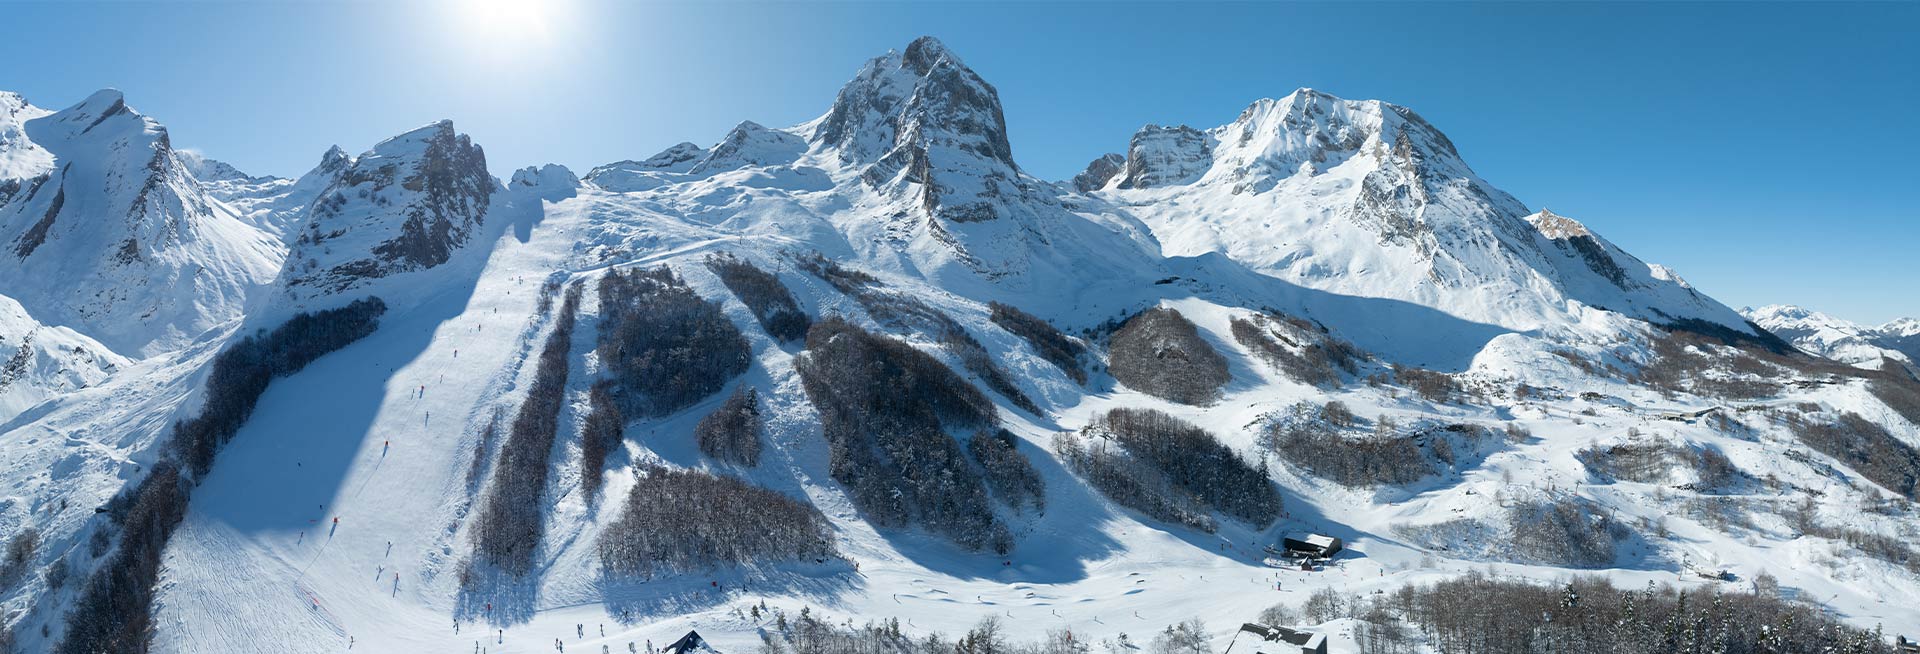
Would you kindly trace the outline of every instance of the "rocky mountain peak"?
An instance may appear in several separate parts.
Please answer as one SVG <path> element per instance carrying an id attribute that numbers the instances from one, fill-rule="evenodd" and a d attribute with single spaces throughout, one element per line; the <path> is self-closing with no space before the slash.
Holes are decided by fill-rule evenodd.
<path id="1" fill-rule="evenodd" d="M 169 349 L 238 314 L 249 291 L 272 279 L 283 251 L 278 239 L 238 219 L 230 209 L 213 198 L 192 175 L 189 157 L 173 148 L 164 125 L 132 109 L 121 92 L 108 88 L 55 113 L 35 109 L 13 94 L 0 110 L 9 117 L 0 122 L 0 169 L 29 175 L 0 181 L 0 279 L 58 279 L 62 283 L 8 290 L 30 312 L 51 324 L 69 325 L 122 353 L 142 354 Z"/>
<path id="2" fill-rule="evenodd" d="M 893 51 L 869 61 L 839 93 L 833 106 L 814 131 L 811 141 L 837 148 L 845 161 L 872 162 L 903 146 L 951 146 L 1016 169 L 1006 134 L 1004 118 L 996 90 L 933 37 L 922 37 L 910 43 L 904 54 Z"/>
<path id="3" fill-rule="evenodd" d="M 860 168 L 862 177 L 873 187 L 917 194 L 918 205 L 933 216 L 961 223 L 994 220 L 1006 199 L 1029 191 L 1014 160 L 997 91 L 935 39 L 924 37 L 910 44 L 905 53 L 892 52 L 872 60 L 840 91 L 830 112 L 812 124 L 809 139 L 815 147 L 831 151 L 842 163 Z"/>
<path id="4" fill-rule="evenodd" d="M 293 246 L 283 283 L 297 294 L 335 293 L 395 274 L 431 268 L 446 263 L 484 221 L 498 183 L 488 173 L 483 149 L 455 130 L 451 121 L 443 120 L 382 141 L 351 161 L 331 149 L 311 176 L 322 176 L 328 183 L 313 202 Z"/>
<path id="5" fill-rule="evenodd" d="M 1103 188 L 1114 178 L 1124 171 L 1127 159 L 1124 155 L 1117 153 L 1108 153 L 1094 160 L 1080 173 L 1070 180 L 1072 186 L 1077 192 L 1086 193 Z"/>
<path id="6" fill-rule="evenodd" d="M 1545 236 L 1551 239 L 1564 239 L 1578 237 L 1591 237 L 1592 233 L 1581 223 L 1575 220 L 1544 209 L 1526 217 L 1527 221 L 1534 226 Z"/>
<path id="7" fill-rule="evenodd" d="M 1207 134 L 1186 125 L 1173 126 L 1147 125 L 1133 135 L 1129 143 L 1124 175 L 1118 186 L 1123 189 L 1140 189 L 1191 183 L 1205 173 L 1213 163 L 1213 145 Z"/>

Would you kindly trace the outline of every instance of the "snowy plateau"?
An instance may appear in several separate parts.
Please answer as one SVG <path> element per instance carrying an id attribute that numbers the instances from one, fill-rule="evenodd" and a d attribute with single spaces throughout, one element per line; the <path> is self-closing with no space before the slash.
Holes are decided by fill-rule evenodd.
<path id="1" fill-rule="evenodd" d="M 1243 622 L 1322 633 L 1331 652 L 1514 652 L 1463 636 L 1458 624 L 1522 624 L 1535 652 L 1566 636 L 1543 611 L 1462 620 L 1446 593 L 1542 590 L 1552 611 L 1665 606 L 1678 593 L 1697 610 L 1667 624 L 1609 618 L 1618 651 L 1890 651 L 1895 634 L 1920 634 L 1920 322 L 1864 327 L 1791 306 L 1735 311 L 1566 216 L 1530 207 L 1477 176 L 1439 129 L 1405 107 L 1305 90 L 1253 102 L 1229 125 L 1146 127 L 1068 181 L 1039 180 L 1019 167 L 995 89 L 932 37 L 866 62 L 817 120 L 781 129 L 744 121 L 709 147 L 691 143 L 579 173 L 551 163 L 493 177 L 481 146 L 442 120 L 353 153 L 336 146 L 297 180 L 251 175 L 172 143 L 164 126 L 110 89 L 57 111 L 0 93 L 0 643 L 21 652 L 655 652 L 694 630 L 717 652 L 911 651 L 936 633 L 971 654 L 1019 646 L 1078 653 L 1250 651 Z M 1305 565 L 1282 550 L 1286 535 L 1337 537 L 1342 551 Z M 1758 601 L 1786 624 L 1735 620 Z"/>

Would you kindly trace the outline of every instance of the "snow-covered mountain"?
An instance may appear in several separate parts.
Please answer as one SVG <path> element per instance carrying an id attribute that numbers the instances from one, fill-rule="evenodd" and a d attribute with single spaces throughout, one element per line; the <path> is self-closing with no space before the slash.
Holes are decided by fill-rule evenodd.
<path id="1" fill-rule="evenodd" d="M 0 296 L 0 424 L 4 424 L 26 409 L 45 400 L 96 384 L 115 371 L 127 365 L 129 361 L 94 340 L 68 328 L 44 325 L 33 319 L 20 304 L 5 296 Z"/>
<path id="2" fill-rule="evenodd" d="M 395 275 L 429 269 L 447 263 L 485 221 L 500 183 L 487 172 L 484 152 L 465 135 L 456 133 L 450 121 L 441 121 L 385 140 L 348 161 L 337 148 L 329 151 L 315 169 L 292 185 L 301 189 L 321 189 L 304 209 L 279 283 L 295 298 L 306 298 L 336 294 Z"/>
<path id="3" fill-rule="evenodd" d="M 0 279 L 39 281 L 6 284 L 4 290 L 42 322 L 73 328 L 128 356 L 147 355 L 176 348 L 212 327 L 239 317 L 248 295 L 271 282 L 284 256 L 284 246 L 272 235 L 247 222 L 201 187 L 172 145 L 164 126 L 134 111 L 118 91 L 105 90 L 57 113 L 35 108 L 15 94 L 0 94 L 0 245 Z"/>
<path id="4" fill-rule="evenodd" d="M 1445 135 L 1408 108 L 1373 100 L 1353 101 L 1301 88 L 1283 98 L 1254 101 L 1232 123 L 1206 130 L 1148 125 L 1132 138 L 1124 166 L 1093 193 L 1149 223 L 1168 256 L 1220 252 L 1258 271 L 1305 286 L 1350 295 L 1403 300 L 1441 309 L 1462 318 L 1522 331 L 1564 329 L 1578 325 L 1592 311 L 1608 311 L 1662 325 L 1697 319 L 1753 335 L 1737 313 L 1695 290 L 1664 267 L 1644 263 L 1569 218 L 1543 210 L 1535 212 L 1474 174 Z M 1104 156 L 1087 171 L 1112 170 Z"/>
<path id="5" fill-rule="evenodd" d="M 1880 369 L 1888 360 L 1911 368 L 1920 359 L 1920 323 L 1910 318 L 1893 321 L 1878 327 L 1865 326 L 1820 312 L 1793 305 L 1769 305 L 1757 308 L 1743 308 L 1742 312 L 1750 320 L 1806 352 L 1865 368 Z"/>
<path id="6" fill-rule="evenodd" d="M 1530 208 L 1478 177 L 1439 130 L 1406 108 L 1300 90 L 1214 129 L 1149 126 L 1067 183 L 1040 181 L 1018 166 L 995 88 L 934 38 L 865 62 L 819 118 L 786 128 L 753 123 L 580 175 L 551 163 L 493 178 L 480 146 L 443 121 L 400 134 L 355 157 L 336 147 L 299 179 L 264 177 L 167 147 L 157 188 L 207 211 L 180 215 L 273 243 L 272 287 L 233 294 L 205 335 L 84 359 L 100 325 L 0 307 L 0 356 L 31 332 L 35 405 L 0 423 L 0 532 L 39 534 L 26 566 L 67 569 L 80 584 L 39 573 L 0 587 L 0 611 L 21 649 L 51 651 L 96 579 L 116 580 L 128 502 L 112 500 L 184 454 L 167 440 L 237 422 L 200 475 L 149 580 L 155 652 L 625 648 L 697 631 L 720 652 L 758 648 L 805 609 L 831 624 L 900 617 L 907 636 L 962 632 L 989 615 L 1022 641 L 1065 629 L 1089 651 L 1137 652 L 1127 640 L 1197 616 L 1216 629 L 1254 620 L 1262 608 L 1332 589 L 1360 600 L 1477 571 L 1556 584 L 1581 571 L 1633 588 L 1668 582 L 1705 593 L 1745 591 L 1765 579 L 1856 627 L 1920 623 L 1920 609 L 1890 600 L 1920 592 L 1920 577 L 1891 542 L 1912 536 L 1920 430 L 1901 377 L 1848 369 L 1772 346 L 1774 332 L 1802 348 L 1870 333 L 1914 339 L 1920 322 L 1795 335 L 1783 309 L 1739 314 L 1567 217 Z M 13 99 L 0 126 L 0 234 L 14 239 L 16 214 L 46 210 L 47 189 L 92 189 L 106 147 L 46 135 L 77 120 L 132 121 L 96 100 L 54 114 Z M 740 533 L 784 529 L 771 497 L 796 504 L 834 554 L 725 563 Z M 1125 408 L 1164 411 L 1161 434 L 1229 473 L 1184 483 L 1126 445 Z M 674 548 L 664 535 L 687 527 L 719 563 L 623 573 L 606 564 L 611 536 L 644 519 L 645 554 Z M 372 296 L 386 307 L 367 334 L 304 318 L 294 336 L 347 337 L 304 365 L 287 363 L 304 349 L 258 345 L 297 312 L 335 309 Z M 1275 567 L 1264 548 L 1297 530 L 1338 536 L 1350 551 L 1315 573 Z M 652 485 L 681 472 L 732 494 L 714 504 Z M 526 571 L 498 566 L 482 543 L 509 525 Z M 1266 489 L 1258 506 L 1213 504 L 1229 479 Z M 68 298 L 15 268 L 0 275 L 56 309 Z M 696 389 L 683 405 L 609 401 L 610 394 Z M 1354 649 L 1359 616 L 1309 626 Z M 855 381 L 882 383 L 869 406 L 843 406 Z M 1004 538 L 968 540 L 942 510 Z"/>

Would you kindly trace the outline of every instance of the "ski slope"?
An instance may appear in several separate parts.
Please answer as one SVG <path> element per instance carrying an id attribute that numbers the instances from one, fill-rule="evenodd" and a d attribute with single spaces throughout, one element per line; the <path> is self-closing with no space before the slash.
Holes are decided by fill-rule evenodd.
<path id="1" fill-rule="evenodd" d="M 1652 357 L 1655 319 L 1695 319 L 1747 334 L 1745 318 L 1565 217 L 1528 209 L 1472 174 L 1437 130 L 1405 109 L 1308 91 L 1256 103 L 1235 123 L 1208 131 L 1147 128 L 1119 167 L 1085 193 L 1030 177 L 1014 164 L 992 88 L 930 38 L 868 62 L 821 119 L 777 130 L 746 121 L 707 148 L 686 144 L 577 176 L 557 165 L 520 169 L 504 185 L 488 175 L 480 151 L 444 121 L 401 134 L 354 158 L 336 147 L 300 180 L 254 178 L 197 155 L 175 162 L 226 226 L 288 239 L 261 252 L 286 259 L 268 292 L 235 292 L 198 334 L 170 333 L 161 350 L 47 383 L 0 428 L 0 528 L 45 533 L 35 566 L 62 559 L 89 574 L 96 507 L 145 475 L 171 423 L 196 414 L 212 356 L 233 339 L 306 312 L 378 295 L 389 307 L 376 332 L 274 383 L 204 479 L 162 562 L 153 647 L 160 652 L 529 651 L 657 648 L 696 628 L 721 652 L 756 650 L 774 618 L 759 605 L 856 622 L 898 618 L 907 632 L 957 634 L 994 615 L 1021 641 L 1062 629 L 1114 653 L 1190 617 L 1206 621 L 1216 649 L 1268 605 L 1301 603 L 1319 588 L 1360 596 L 1476 571 L 1549 583 L 1577 574 L 1603 574 L 1621 587 L 1746 588 L 1762 574 L 1861 628 L 1920 626 L 1914 573 L 1792 529 L 1782 514 L 1808 496 L 1821 523 L 1897 538 L 1916 535 L 1892 496 L 1759 415 L 1787 406 L 1858 413 L 1914 446 L 1920 430 L 1854 381 L 1794 385 L 1768 399 L 1736 403 L 1662 392 L 1578 364 L 1637 369 Z M 775 342 L 702 261 L 729 252 L 776 274 L 813 318 L 836 315 L 909 343 L 959 370 L 958 359 L 924 334 L 892 332 L 859 303 L 794 264 L 814 252 L 868 274 L 960 323 L 1042 410 L 1033 414 L 995 396 L 1003 421 L 1046 482 L 1045 513 L 1001 512 L 1016 541 L 1009 555 L 965 551 L 927 532 L 873 527 L 829 473 L 827 445 L 793 364 L 804 344 Z M 1204 428 L 1247 458 L 1261 458 L 1260 431 L 1297 403 L 1338 400 L 1366 421 L 1469 425 L 1526 435 L 1491 440 L 1447 471 L 1399 486 L 1343 487 L 1275 458 L 1267 462 L 1286 515 L 1263 529 L 1224 519 L 1217 535 L 1160 522 L 1110 502 L 1062 466 L 1052 439 L 1085 427 L 1112 408 L 1156 408 Z M 723 310 L 752 346 L 752 365 L 725 390 L 669 416 L 629 421 L 597 496 L 580 485 L 580 424 L 601 365 L 593 351 L 601 314 L 593 285 L 612 269 L 665 265 Z M 641 463 L 731 474 L 818 507 L 843 558 L 624 580 L 603 575 L 593 543 L 617 515 Z M 473 548 L 471 512 L 498 451 L 482 434 L 522 403 L 554 318 L 540 310 L 542 290 L 584 284 L 535 570 L 519 580 L 462 583 Z M 1227 360 L 1232 380 L 1209 406 L 1177 405 L 1125 387 L 1099 369 L 1080 385 L 990 318 L 990 301 L 1021 307 L 1079 338 L 1152 306 L 1177 308 Z M 1610 563 L 1591 569 L 1516 564 L 1500 537 L 1475 547 L 1421 541 L 1421 528 L 1462 518 L 1500 525 L 1517 502 L 1574 496 L 1603 507 L 1634 532 Z M 1307 386 L 1276 370 L 1232 337 L 1232 320 L 1268 310 L 1311 320 L 1374 356 L 1339 390 Z M 1687 470 L 1650 483 L 1597 479 L 1575 455 L 1589 447 L 1644 440 L 1716 449 L 1752 482 L 1712 497 L 1690 489 Z M 759 465 L 744 469 L 701 456 L 690 432 L 736 385 L 758 389 L 767 450 Z M 33 575 L 0 599 L 27 651 L 52 647 L 33 625 L 57 623 L 78 592 Z M 1434 404 L 1403 388 L 1360 380 L 1397 364 L 1447 372 L 1487 393 L 1472 403 Z M 1349 551 L 1318 572 L 1270 567 L 1262 548 L 1294 530 L 1342 537 Z M 458 227 L 442 259 L 381 258 L 425 206 Z M 463 184 L 451 191 L 406 181 L 450 150 Z M 47 150 L 0 147 L 0 173 L 46 171 Z M 1755 508 L 1741 524 L 1717 525 L 1689 507 L 1721 498 Z M 1739 426 L 1661 419 L 1664 414 L 1719 407 Z M 1368 185 L 1424 198 L 1412 206 L 1381 202 Z M 1351 648 L 1351 619 L 1314 626 Z M 0 94 L 0 109 L 38 120 L 39 111 Z M 47 332 L 22 310 L 1 327 Z"/>

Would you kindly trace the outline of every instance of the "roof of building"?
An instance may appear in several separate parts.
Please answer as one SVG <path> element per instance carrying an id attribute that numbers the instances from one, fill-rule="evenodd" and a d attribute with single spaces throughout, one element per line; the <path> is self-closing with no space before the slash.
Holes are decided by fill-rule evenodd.
<path id="1" fill-rule="evenodd" d="M 1285 627 L 1246 623 L 1241 628 L 1227 650 L 1227 654 L 1297 654 L 1303 650 L 1316 650 L 1324 646 L 1327 637 L 1322 634 L 1292 629 Z M 1241 646 L 1242 636 L 1247 636 L 1247 645 Z"/>
<path id="2" fill-rule="evenodd" d="M 1339 540 L 1333 537 L 1319 534 L 1299 533 L 1285 535 L 1286 539 L 1297 541 L 1323 548 L 1331 548 L 1339 545 Z"/>

